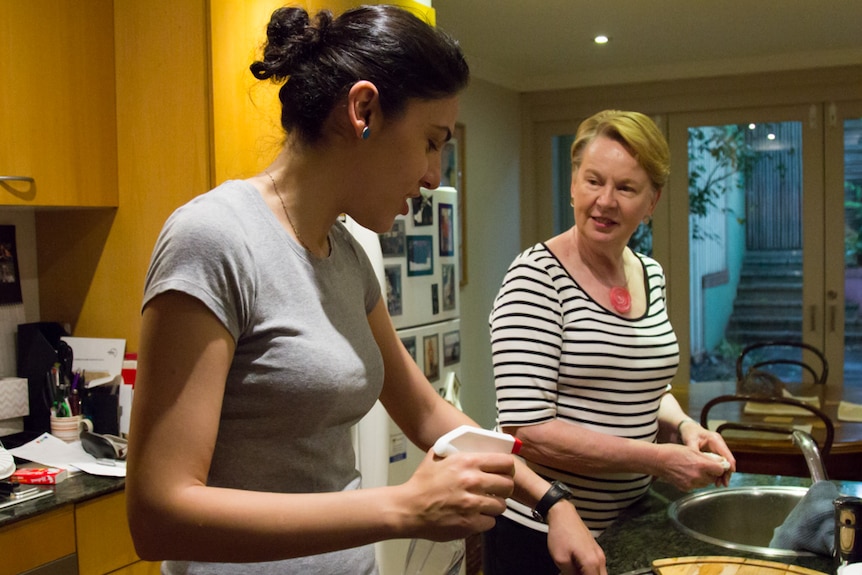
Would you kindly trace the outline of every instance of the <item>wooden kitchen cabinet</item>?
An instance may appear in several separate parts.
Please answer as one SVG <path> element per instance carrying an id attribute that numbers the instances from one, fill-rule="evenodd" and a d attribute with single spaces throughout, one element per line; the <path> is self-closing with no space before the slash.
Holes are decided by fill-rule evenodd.
<path id="1" fill-rule="evenodd" d="M 142 562 L 135 552 L 126 515 L 126 499 L 123 490 L 75 505 L 75 530 L 77 545 L 79 575 L 103 575 L 109 573 L 126 573 L 130 575 L 159 574 L 160 562 Z"/>
<path id="2" fill-rule="evenodd" d="M 17 181 L 0 180 L 0 205 L 53 206 L 116 206 L 118 202 L 117 182 L 116 105 L 112 0 L 33 0 L 0 3 L 0 86 L 0 176 L 19 176 L 33 179 Z"/>
<path id="3" fill-rule="evenodd" d="M 0 528 L 0 575 L 16 575 L 57 560 L 75 553 L 75 523 L 73 505 L 69 504 L 53 511 Z"/>

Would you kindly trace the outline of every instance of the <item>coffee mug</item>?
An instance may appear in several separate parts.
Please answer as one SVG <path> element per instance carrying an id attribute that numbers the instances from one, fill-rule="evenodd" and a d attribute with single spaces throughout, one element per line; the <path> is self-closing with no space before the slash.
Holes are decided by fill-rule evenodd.
<path id="1" fill-rule="evenodd" d="M 79 415 L 63 417 L 59 417 L 52 415 L 50 421 L 51 434 L 60 439 L 67 442 L 73 442 L 79 440 L 81 431 L 85 429 L 91 432 L 93 429 L 92 421 Z"/>

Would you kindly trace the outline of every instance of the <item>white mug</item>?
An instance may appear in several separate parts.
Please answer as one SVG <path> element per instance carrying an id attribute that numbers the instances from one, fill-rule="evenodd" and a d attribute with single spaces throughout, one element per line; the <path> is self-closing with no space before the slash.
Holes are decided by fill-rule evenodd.
<path id="1" fill-rule="evenodd" d="M 80 415 L 60 417 L 52 415 L 50 419 L 51 434 L 60 439 L 67 442 L 73 442 L 79 440 L 81 431 L 85 429 L 91 432 L 93 431 L 93 425 L 91 420 Z"/>

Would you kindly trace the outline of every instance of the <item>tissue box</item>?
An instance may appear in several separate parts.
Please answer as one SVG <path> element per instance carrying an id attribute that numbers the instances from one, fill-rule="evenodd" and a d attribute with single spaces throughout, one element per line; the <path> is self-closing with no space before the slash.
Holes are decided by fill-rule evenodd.
<path id="1" fill-rule="evenodd" d="M 7 377 L 5 378 L 0 378 L 0 420 L 18 417 L 29 415 L 28 380 L 25 378 Z"/>
<path id="2" fill-rule="evenodd" d="M 26 378 L 9 377 L 0 379 L 0 436 L 23 431 L 23 417 L 29 414 L 28 380 Z"/>

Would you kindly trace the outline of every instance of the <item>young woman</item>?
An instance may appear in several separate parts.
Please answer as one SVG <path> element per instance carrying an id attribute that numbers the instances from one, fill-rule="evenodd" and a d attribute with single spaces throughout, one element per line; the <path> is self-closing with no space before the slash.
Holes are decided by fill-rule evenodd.
<path id="1" fill-rule="evenodd" d="M 373 542 L 389 538 L 455 539 L 491 528 L 510 495 L 534 506 L 550 485 L 507 454 L 457 454 L 440 460 L 430 451 L 408 482 L 392 487 L 362 490 L 349 432 L 379 398 L 406 435 L 426 451 L 441 434 L 472 420 L 440 398 L 397 338 L 372 268 L 362 249 L 337 219 L 344 212 L 369 229 L 384 233 L 420 190 L 439 186 L 442 148 L 454 130 L 460 92 L 468 82 L 468 67 L 455 41 L 405 11 L 389 6 L 355 8 L 336 18 L 324 10 L 312 20 L 302 8 L 282 8 L 272 14 L 263 58 L 250 67 L 257 78 L 281 81 L 282 122 L 286 135 L 281 154 L 262 173 L 243 181 L 229 181 L 178 209 L 167 221 L 155 247 L 146 283 L 138 377 L 130 437 L 127 489 L 129 517 L 136 548 L 143 559 L 164 560 L 164 573 L 280 573 L 375 574 Z M 605 574 L 604 557 L 571 505 L 558 508 L 553 517 L 551 550 L 563 573 Z"/>

